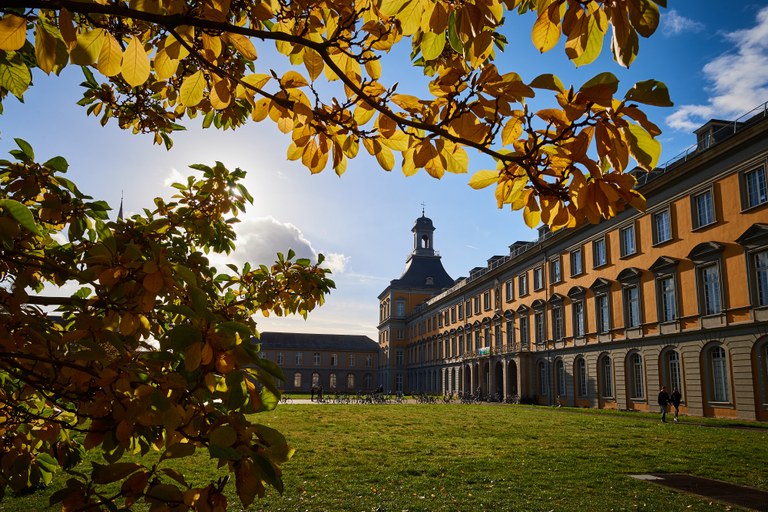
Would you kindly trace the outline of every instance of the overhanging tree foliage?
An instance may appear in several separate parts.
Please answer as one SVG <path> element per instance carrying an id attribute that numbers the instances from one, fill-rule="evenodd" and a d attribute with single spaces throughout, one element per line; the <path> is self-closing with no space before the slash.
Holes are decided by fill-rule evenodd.
<path id="1" fill-rule="evenodd" d="M 68 65 L 81 66 L 86 76 L 81 104 L 104 124 L 114 120 L 123 128 L 154 135 L 154 142 L 172 147 L 171 137 L 185 119 L 201 116 L 203 126 L 228 129 L 270 118 L 287 137 L 287 156 L 316 173 L 330 167 L 339 175 L 363 147 L 386 171 L 398 167 L 408 176 L 422 169 L 434 177 L 467 172 L 470 152 L 492 158 L 497 169 L 478 171 L 468 181 L 473 188 L 495 186 L 498 206 L 521 210 L 528 226 L 544 223 L 556 229 L 612 217 L 627 205 L 645 207 L 628 171 L 631 158 L 643 169 L 652 169 L 660 155 L 659 130 L 637 105 L 670 105 L 666 86 L 652 79 L 633 85 L 620 97 L 618 77 L 604 71 L 579 86 L 566 86 L 551 72 L 528 81 L 495 63 L 505 49 L 504 16 L 528 16 L 533 22 L 531 37 L 536 49 L 548 52 L 564 35 L 566 56 L 578 66 L 594 62 L 608 36 L 614 60 L 628 67 L 638 53 L 640 37 L 649 37 L 658 26 L 660 0 L 479 0 L 460 2 L 437 0 L 292 1 L 186 0 L 5 0 L 0 7 L 0 101 L 25 95 L 35 70 L 57 74 Z M 0 489 L 20 490 L 49 482 L 54 470 L 73 467 L 85 450 L 101 450 L 105 461 L 88 474 L 76 473 L 52 499 L 70 510 L 126 506 L 145 499 L 156 509 L 225 510 L 224 481 L 192 485 L 168 463 L 202 449 L 233 474 L 239 497 L 246 506 L 270 484 L 281 489 L 279 465 L 292 453 L 280 434 L 250 421 L 244 414 L 273 408 L 278 397 L 274 381 L 280 370 L 260 358 L 248 341 L 255 332 L 254 312 L 309 312 L 334 285 L 323 268 L 287 254 L 270 267 L 231 267 L 231 274 L 218 274 L 204 255 L 234 248 L 233 222 L 251 198 L 239 182 L 243 171 L 229 171 L 221 164 L 193 167 L 203 174 L 181 186 L 172 203 L 156 200 L 155 209 L 123 221 L 108 222 L 106 205 L 82 195 L 63 175 L 68 164 L 60 156 L 37 164 L 31 146 L 19 139 L 13 162 L 0 161 Z M 413 66 L 425 76 L 423 98 L 399 90 L 387 57 L 394 45 L 410 43 Z M 256 45 L 274 44 L 286 62 L 280 73 L 260 65 Z M 76 289 L 68 298 L 39 296 L 45 284 Z M 160 453 L 154 462 L 126 460 L 127 454 Z M 536 111 L 529 107 L 534 98 L 552 105 Z"/>

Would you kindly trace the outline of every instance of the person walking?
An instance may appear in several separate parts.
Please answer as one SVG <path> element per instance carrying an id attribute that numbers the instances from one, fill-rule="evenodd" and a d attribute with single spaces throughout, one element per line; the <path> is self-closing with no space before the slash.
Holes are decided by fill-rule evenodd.
<path id="1" fill-rule="evenodd" d="M 662 386 L 661 390 L 658 395 L 658 405 L 660 406 L 661 414 L 661 421 L 666 423 L 666 417 L 667 407 L 670 402 L 670 396 L 667 390 L 666 386 Z"/>
<path id="2" fill-rule="evenodd" d="M 679 389 L 675 388 L 670 396 L 670 401 L 674 408 L 674 423 L 678 423 L 679 408 L 681 401 L 681 393 Z"/>

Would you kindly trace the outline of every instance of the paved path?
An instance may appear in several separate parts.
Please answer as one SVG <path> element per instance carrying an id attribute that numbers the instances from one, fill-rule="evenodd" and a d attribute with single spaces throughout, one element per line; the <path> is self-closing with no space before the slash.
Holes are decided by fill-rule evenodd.
<path id="1" fill-rule="evenodd" d="M 701 496 L 722 502 L 758 511 L 768 511 L 768 492 L 753 488 L 710 479 L 683 474 L 652 473 L 640 475 L 629 475 L 635 478 L 681 491 Z"/>

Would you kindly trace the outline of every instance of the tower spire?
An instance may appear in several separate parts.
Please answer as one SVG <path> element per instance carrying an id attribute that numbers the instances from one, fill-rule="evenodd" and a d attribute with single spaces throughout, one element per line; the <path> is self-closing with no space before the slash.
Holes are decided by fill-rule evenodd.
<path id="1" fill-rule="evenodd" d="M 121 195 L 120 206 L 118 211 L 117 218 L 118 221 L 122 221 L 124 219 L 123 206 L 123 192 L 121 189 Z"/>

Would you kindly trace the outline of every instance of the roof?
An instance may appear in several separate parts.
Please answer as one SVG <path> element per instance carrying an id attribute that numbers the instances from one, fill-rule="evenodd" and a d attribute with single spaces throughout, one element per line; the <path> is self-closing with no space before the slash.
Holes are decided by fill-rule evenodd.
<path id="1" fill-rule="evenodd" d="M 323 334 L 272 332 L 262 332 L 258 341 L 262 346 L 262 348 L 271 350 L 278 349 L 319 350 L 332 350 L 366 352 L 379 352 L 379 345 L 369 337 L 360 335 Z"/>
<path id="2" fill-rule="evenodd" d="M 434 289 L 432 290 L 440 291 L 453 285 L 454 281 L 447 273 L 442 264 L 439 256 L 414 256 L 409 259 L 406 268 L 402 276 L 398 279 L 391 281 L 391 286 L 399 288 Z M 432 277 L 431 281 L 427 279 Z"/>

